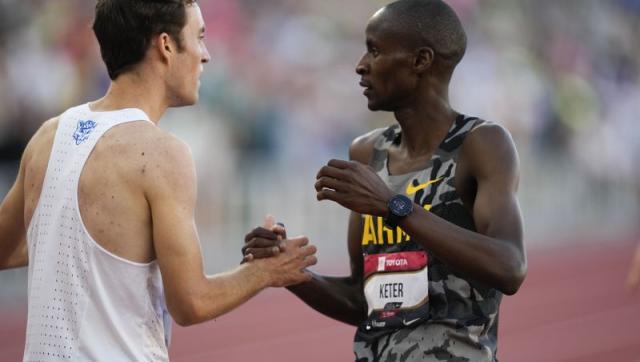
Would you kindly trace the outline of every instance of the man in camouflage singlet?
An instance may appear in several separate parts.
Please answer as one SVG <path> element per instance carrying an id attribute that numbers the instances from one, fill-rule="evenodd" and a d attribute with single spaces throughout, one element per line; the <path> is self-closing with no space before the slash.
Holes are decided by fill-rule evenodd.
<path id="1" fill-rule="evenodd" d="M 448 101 L 449 81 L 466 48 L 466 36 L 458 18 L 450 7 L 440 0 L 400 0 L 380 9 L 370 20 L 366 29 L 366 52 L 356 67 L 370 110 L 393 112 L 398 123 L 387 128 L 375 130 L 355 140 L 350 149 L 351 161 L 333 160 L 320 170 L 316 186 L 318 200 L 332 200 L 351 210 L 347 245 L 351 261 L 351 277 L 337 278 L 315 275 L 312 281 L 288 288 L 318 312 L 358 327 L 353 347 L 358 362 L 389 361 L 496 361 L 499 305 L 503 294 L 513 295 L 518 290 L 526 275 L 526 258 L 523 245 L 522 222 L 516 195 L 519 178 L 517 153 L 509 133 L 499 125 L 463 115 L 453 110 Z M 248 235 L 244 252 L 255 257 L 267 256 L 278 235 L 259 228 Z"/>

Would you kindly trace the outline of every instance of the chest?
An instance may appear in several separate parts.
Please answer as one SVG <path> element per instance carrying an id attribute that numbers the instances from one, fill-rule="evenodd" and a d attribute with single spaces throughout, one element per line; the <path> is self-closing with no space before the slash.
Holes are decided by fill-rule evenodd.
<path id="1" fill-rule="evenodd" d="M 423 160 L 421 169 L 416 163 L 415 169 L 404 169 L 410 171 L 400 174 L 395 174 L 388 171 L 393 168 L 384 167 L 377 173 L 394 193 L 406 195 L 417 205 L 452 223 L 469 228 L 473 228 L 472 215 L 473 203 L 475 196 L 474 181 L 468 169 L 456 154 L 438 151 L 426 161 Z M 420 249 L 418 244 L 411 242 L 412 237 L 399 227 L 394 229 L 387 227 L 382 217 L 374 217 L 370 215 L 364 215 L 362 245 L 367 253 L 411 251 Z"/>
<path id="2" fill-rule="evenodd" d="M 389 149 L 385 167 L 377 173 L 395 193 L 406 195 L 416 203 L 424 207 L 428 210 L 435 205 L 459 199 L 466 208 L 472 211 L 476 190 L 476 182 L 465 162 L 464 155 L 457 150 L 453 152 L 445 152 L 437 149 L 433 154 L 409 160 L 402 157 L 392 150 Z"/>

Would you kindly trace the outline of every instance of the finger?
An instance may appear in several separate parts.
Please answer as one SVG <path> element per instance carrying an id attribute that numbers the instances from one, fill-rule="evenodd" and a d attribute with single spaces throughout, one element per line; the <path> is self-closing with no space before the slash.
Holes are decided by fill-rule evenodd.
<path id="1" fill-rule="evenodd" d="M 275 218 L 273 215 L 269 214 L 265 216 L 263 227 L 266 229 L 270 230 L 274 227 L 276 223 Z"/>
<path id="2" fill-rule="evenodd" d="M 310 256 L 306 258 L 305 258 L 303 262 L 303 268 L 308 268 L 308 267 L 316 265 L 318 261 L 316 256 Z"/>
<path id="3" fill-rule="evenodd" d="M 278 236 L 278 240 L 285 240 L 287 237 L 286 228 L 285 230 L 284 226 L 277 225 L 271 230 Z"/>
<path id="4" fill-rule="evenodd" d="M 280 253 L 279 248 L 277 252 L 274 251 L 274 249 L 253 249 L 255 250 L 251 250 L 252 259 L 251 260 L 263 259 L 275 257 Z"/>
<path id="5" fill-rule="evenodd" d="M 257 238 L 251 240 L 244 245 L 242 249 L 255 248 L 263 248 L 276 247 L 281 243 L 277 240 L 271 239 L 267 239 Z"/>
<path id="6" fill-rule="evenodd" d="M 251 248 L 247 249 L 247 253 L 253 256 L 253 259 L 262 259 L 267 258 L 274 257 L 280 254 L 280 249 L 277 247 L 274 247 L 270 248 L 261 248 L 255 249 Z"/>
<path id="7" fill-rule="evenodd" d="M 301 248 L 301 253 L 303 257 L 308 257 L 312 256 L 317 252 L 317 248 L 313 245 L 308 245 L 306 246 Z"/>
<path id="8" fill-rule="evenodd" d="M 245 255 L 249 253 L 249 250 L 255 250 L 266 249 L 275 247 L 281 250 L 280 246 L 281 242 L 277 240 L 254 239 L 253 239 L 243 246 L 241 250 L 242 254 Z"/>
<path id="9" fill-rule="evenodd" d="M 336 179 L 340 179 L 342 180 L 347 179 L 349 175 L 348 171 L 334 167 L 330 166 L 323 166 L 319 171 L 316 177 L 318 179 L 322 177 L 328 177 Z"/>
<path id="10" fill-rule="evenodd" d="M 308 238 L 306 237 L 304 237 L 300 236 L 302 237 L 298 237 L 290 239 L 289 240 L 289 244 L 294 247 L 296 248 L 300 248 L 308 244 L 309 242 Z"/>
<path id="11" fill-rule="evenodd" d="M 259 238 L 276 240 L 277 236 L 272 230 L 263 228 L 264 227 L 258 227 L 245 236 L 245 243 L 249 242 L 252 239 Z"/>
<path id="12" fill-rule="evenodd" d="M 325 188 L 326 189 L 319 190 L 317 193 L 317 200 L 319 201 L 328 200 L 340 203 L 342 199 L 342 193 L 338 192 L 337 191 Z"/>
<path id="13" fill-rule="evenodd" d="M 336 159 L 333 159 L 329 161 L 327 165 L 333 167 L 340 169 L 349 169 L 354 167 L 355 163 L 354 162 Z"/>
<path id="14" fill-rule="evenodd" d="M 320 178 L 316 181 L 315 186 L 316 191 L 320 191 L 325 188 L 345 192 L 348 186 L 341 180 L 324 176 Z"/>

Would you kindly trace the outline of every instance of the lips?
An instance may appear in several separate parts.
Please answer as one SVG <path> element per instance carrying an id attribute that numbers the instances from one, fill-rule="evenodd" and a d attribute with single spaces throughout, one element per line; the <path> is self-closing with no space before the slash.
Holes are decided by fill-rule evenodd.
<path id="1" fill-rule="evenodd" d="M 363 80 L 358 84 L 362 87 L 365 88 L 363 92 L 364 95 L 367 96 L 372 92 L 372 85 L 368 82 Z"/>

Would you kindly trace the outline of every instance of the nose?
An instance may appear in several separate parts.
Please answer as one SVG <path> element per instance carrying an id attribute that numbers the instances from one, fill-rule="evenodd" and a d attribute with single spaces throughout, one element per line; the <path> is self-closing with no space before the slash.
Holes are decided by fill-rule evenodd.
<path id="1" fill-rule="evenodd" d="M 203 47 L 203 55 L 201 61 L 204 64 L 208 63 L 211 61 L 211 57 L 209 52 L 205 44 Z"/>
<path id="2" fill-rule="evenodd" d="M 367 55 L 365 52 L 361 58 L 358 63 L 355 70 L 358 75 L 363 75 L 367 73 L 368 71 L 368 65 L 366 57 Z"/>

